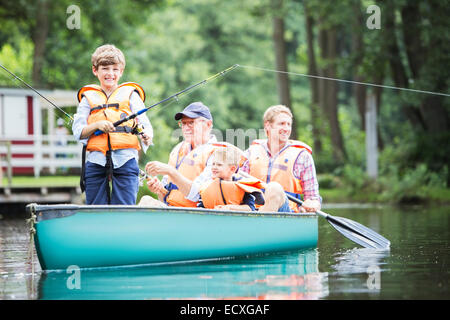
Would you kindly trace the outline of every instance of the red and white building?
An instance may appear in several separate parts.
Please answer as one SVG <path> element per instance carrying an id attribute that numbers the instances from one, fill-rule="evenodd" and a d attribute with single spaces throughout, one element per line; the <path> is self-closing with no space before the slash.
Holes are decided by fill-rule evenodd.
<path id="1" fill-rule="evenodd" d="M 68 144 L 64 146 L 56 145 L 58 138 L 55 134 L 55 115 L 63 118 L 63 114 L 33 91 L 28 89 L 0 88 L 0 166 L 5 174 L 9 165 L 13 175 L 26 174 L 40 175 L 42 170 L 46 169 L 53 174 L 58 167 L 81 167 L 81 145 L 76 143 L 70 133 L 67 138 Z M 42 90 L 41 94 L 61 108 L 77 105 L 76 91 L 56 90 L 52 91 Z M 64 154 L 66 157 L 56 157 L 55 154 Z M 65 116 L 64 121 L 70 121 Z M 47 124 L 45 129 L 43 123 Z"/>

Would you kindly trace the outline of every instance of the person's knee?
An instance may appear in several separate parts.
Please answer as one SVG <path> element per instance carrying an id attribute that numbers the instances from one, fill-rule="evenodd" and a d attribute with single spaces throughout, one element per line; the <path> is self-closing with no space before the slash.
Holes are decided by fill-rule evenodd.
<path id="1" fill-rule="evenodd" d="M 138 206 L 142 206 L 159 207 L 166 207 L 166 205 L 162 202 L 157 200 L 150 196 L 144 194 L 138 204 Z"/>
<path id="2" fill-rule="evenodd" d="M 159 201 L 150 196 L 146 195 L 143 195 L 138 204 L 138 206 L 156 206 L 158 207 L 162 205 Z"/>
<path id="3" fill-rule="evenodd" d="M 148 206 L 152 204 L 152 202 L 153 198 L 151 196 L 145 195 L 143 196 L 142 196 L 138 204 L 140 206 Z"/>
<path id="4" fill-rule="evenodd" d="M 266 185 L 265 195 L 266 201 L 268 201 L 279 204 L 280 206 L 284 203 L 285 199 L 285 195 L 284 191 L 282 187 L 279 183 L 275 182 L 271 182 Z"/>

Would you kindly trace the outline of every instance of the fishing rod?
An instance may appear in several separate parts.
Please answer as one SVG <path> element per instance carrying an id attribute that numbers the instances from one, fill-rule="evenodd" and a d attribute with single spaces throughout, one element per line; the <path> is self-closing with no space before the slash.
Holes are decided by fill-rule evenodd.
<path id="1" fill-rule="evenodd" d="M 236 64 L 228 68 L 211 76 L 210 77 L 190 86 L 170 96 L 150 106 L 142 109 L 137 112 L 115 122 L 112 124 L 116 127 L 121 124 L 135 118 L 140 115 L 157 106 L 158 105 L 168 101 L 174 98 L 178 99 L 181 96 L 192 89 L 215 79 L 222 76 L 226 73 L 238 67 L 240 65 Z M 98 135 L 105 133 L 100 130 L 96 130 L 93 134 Z"/>
<path id="2" fill-rule="evenodd" d="M 73 121 L 73 117 L 69 114 L 65 112 L 62 108 L 59 107 L 54 103 L 48 99 L 30 85 L 12 72 L 5 67 L 1 64 L 0 63 L 0 67 L 3 69 L 16 79 L 23 83 L 24 84 L 30 89 L 36 93 L 41 97 L 51 104 L 53 106 L 62 112 L 68 117 L 69 117 L 71 121 Z"/>

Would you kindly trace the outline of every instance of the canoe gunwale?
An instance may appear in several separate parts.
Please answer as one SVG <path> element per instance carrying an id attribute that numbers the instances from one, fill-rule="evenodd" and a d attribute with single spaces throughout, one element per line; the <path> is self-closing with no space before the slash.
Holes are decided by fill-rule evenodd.
<path id="1" fill-rule="evenodd" d="M 201 208 L 171 207 L 152 207 L 132 205 L 77 205 L 69 204 L 41 205 L 33 203 L 27 205 L 26 208 L 27 213 L 31 216 L 34 214 L 36 215 L 36 222 L 58 218 L 61 218 L 73 215 L 79 212 L 115 212 L 113 211 L 122 212 L 126 211 L 135 212 L 159 212 L 163 211 L 177 213 L 195 214 L 208 215 L 226 215 L 230 216 L 275 217 L 298 218 L 310 218 L 317 217 L 317 214 L 313 213 L 304 213 L 272 212 L 244 211 L 235 211 L 217 210 Z"/>

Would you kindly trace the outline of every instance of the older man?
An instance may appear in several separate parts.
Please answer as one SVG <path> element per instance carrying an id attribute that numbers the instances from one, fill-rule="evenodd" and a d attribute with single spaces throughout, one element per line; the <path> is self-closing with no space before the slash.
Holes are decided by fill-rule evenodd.
<path id="1" fill-rule="evenodd" d="M 241 170 L 267 183 L 267 189 L 265 193 L 266 201 L 263 211 L 274 211 L 281 206 L 280 211 L 289 211 L 288 204 L 292 212 L 314 212 L 321 209 L 321 200 L 311 148 L 303 142 L 290 140 L 293 114 L 286 106 L 276 105 L 267 109 L 263 117 L 264 128 L 268 139 L 255 140 L 246 152 L 248 160 Z M 288 202 L 286 197 L 279 191 L 284 191 L 300 199 L 304 195 L 304 202 L 301 207 L 293 202 Z"/>
<path id="2" fill-rule="evenodd" d="M 158 195 L 159 200 L 171 206 L 192 207 L 196 207 L 199 197 L 199 191 L 202 184 L 211 178 L 211 163 L 210 158 L 215 149 L 226 144 L 217 142 L 216 137 L 211 134 L 213 123 L 213 119 L 211 114 L 209 108 L 200 102 L 194 102 L 187 106 L 183 111 L 176 114 L 175 117 L 181 127 L 184 140 L 174 147 L 170 154 L 168 164 L 155 161 L 148 162 L 145 169 L 150 176 L 165 175 L 161 181 L 155 177 L 148 180 L 147 184 L 150 190 Z M 159 205 L 148 196 L 144 196 L 138 205 Z"/>

